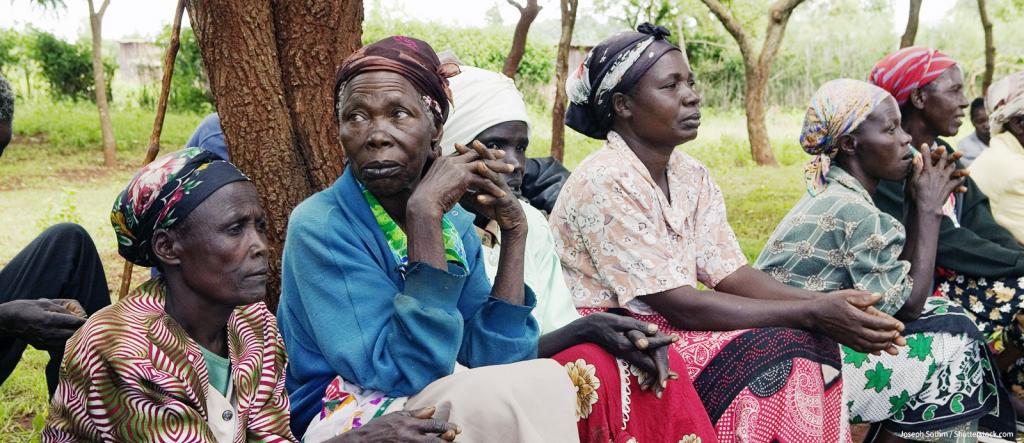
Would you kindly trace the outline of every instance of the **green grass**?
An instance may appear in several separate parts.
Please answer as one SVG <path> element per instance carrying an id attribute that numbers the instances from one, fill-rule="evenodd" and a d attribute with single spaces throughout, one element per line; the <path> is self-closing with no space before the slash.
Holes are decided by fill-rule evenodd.
<path id="1" fill-rule="evenodd" d="M 123 261 L 118 256 L 108 217 L 113 200 L 141 161 L 152 123 L 153 113 L 138 109 L 115 109 L 113 116 L 119 147 L 119 166 L 112 168 L 103 168 L 96 109 L 89 104 L 19 103 L 15 120 L 16 142 L 9 147 L 0 161 L 0 219 L 6 224 L 0 231 L 0 267 L 48 225 L 63 220 L 78 222 L 91 234 L 99 250 L 112 291 L 119 286 Z M 698 139 L 679 148 L 707 164 L 725 195 L 730 222 L 746 255 L 753 260 L 776 225 L 803 194 L 802 167 L 808 157 L 797 144 L 803 112 L 772 112 L 768 123 L 775 155 L 782 166 L 770 168 L 753 166 L 746 140 L 745 121 L 741 113 L 706 110 Z M 47 395 L 43 370 L 48 356 L 40 351 L 30 350 L 16 371 L 0 388 L 0 440 L 17 442 L 37 440 L 47 408 Z M 162 141 L 165 152 L 182 145 L 203 116 L 168 114 Z M 550 115 L 546 109 L 534 106 L 531 110 L 533 124 L 530 156 L 546 156 L 550 143 Z M 566 163 L 571 169 L 590 153 L 601 147 L 601 143 L 567 130 Z M 146 273 L 137 269 L 132 281 L 142 282 Z M 963 128 L 961 136 L 971 133 L 971 128 Z"/>

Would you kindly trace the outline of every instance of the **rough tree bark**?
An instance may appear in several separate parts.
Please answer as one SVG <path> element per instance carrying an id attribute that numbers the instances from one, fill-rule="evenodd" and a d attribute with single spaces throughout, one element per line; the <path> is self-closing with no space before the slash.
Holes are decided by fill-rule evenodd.
<path id="1" fill-rule="evenodd" d="M 92 52 L 91 56 L 93 69 L 95 100 L 98 108 L 103 146 L 104 162 L 106 166 L 114 166 L 116 162 L 116 142 L 111 121 L 109 105 L 107 97 L 107 83 L 102 58 L 102 20 L 110 0 L 104 0 L 98 10 L 94 7 L 94 0 L 88 0 L 91 31 Z"/>
<path id="2" fill-rule="evenodd" d="M 552 112 L 552 134 L 550 150 L 550 155 L 561 163 L 564 157 L 564 145 L 565 129 L 564 120 L 566 109 L 567 95 L 565 87 L 569 69 L 568 61 L 578 4 L 578 0 L 560 0 L 561 18 L 561 34 L 558 48 L 556 66 L 556 79 L 555 83 L 556 89 L 555 99 Z"/>
<path id="3" fill-rule="evenodd" d="M 274 310 L 279 295 L 280 259 L 289 214 L 296 205 L 313 193 L 330 185 L 344 170 L 344 156 L 338 139 L 331 91 L 336 70 L 345 57 L 360 45 L 363 2 L 356 0 L 310 0 L 299 2 L 280 0 L 188 0 L 188 11 L 210 82 L 232 161 L 252 179 L 261 195 L 268 218 L 268 238 L 270 242 L 272 278 L 268 284 L 267 303 Z"/>
<path id="4" fill-rule="evenodd" d="M 507 0 L 507 2 L 518 9 L 520 13 L 520 17 L 515 28 L 512 44 L 504 65 L 502 71 L 507 77 L 514 79 L 520 63 L 525 53 L 526 42 L 529 29 L 541 9 L 536 0 L 527 0 L 525 6 L 521 5 L 514 0 Z"/>
<path id="5" fill-rule="evenodd" d="M 765 105 L 767 84 L 774 59 L 780 49 L 786 27 L 793 10 L 806 0 L 778 0 L 769 7 L 767 29 L 760 53 L 755 50 L 753 40 L 727 7 L 718 0 L 701 0 L 724 26 L 729 34 L 737 41 L 745 67 L 745 107 L 748 135 L 750 139 L 752 157 L 757 164 L 774 166 L 778 164 L 772 152 L 767 130 Z"/>
<path id="6" fill-rule="evenodd" d="M 923 0 L 909 0 L 909 10 L 908 19 L 905 31 L 901 38 L 900 48 L 906 48 L 914 45 L 918 28 L 920 11 Z"/>
<path id="7" fill-rule="evenodd" d="M 987 4 L 986 0 L 978 0 L 977 3 L 982 26 L 984 31 L 985 43 L 985 69 L 982 81 L 982 95 L 985 95 L 993 80 L 995 65 L 996 52 L 994 44 L 993 31 L 993 25 L 987 13 Z"/>

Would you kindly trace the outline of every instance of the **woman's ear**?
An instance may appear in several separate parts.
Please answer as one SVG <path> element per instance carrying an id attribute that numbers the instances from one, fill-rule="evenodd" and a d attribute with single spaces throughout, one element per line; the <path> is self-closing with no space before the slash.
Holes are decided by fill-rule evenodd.
<path id="1" fill-rule="evenodd" d="M 845 134 L 837 140 L 838 147 L 837 148 L 838 153 L 836 155 L 841 154 L 846 157 L 855 157 L 857 144 L 855 137 L 851 134 Z"/>
<path id="2" fill-rule="evenodd" d="M 627 119 L 631 117 L 631 101 L 629 96 L 620 92 L 615 92 L 612 96 L 613 112 L 621 118 Z"/>
<path id="3" fill-rule="evenodd" d="M 176 234 L 166 229 L 159 229 L 153 235 L 151 242 L 152 251 L 155 257 L 161 262 L 166 265 L 179 265 L 181 262 L 179 250 L 179 240 Z"/>
<path id="4" fill-rule="evenodd" d="M 441 156 L 441 151 L 440 142 L 443 138 L 444 122 L 435 121 L 434 125 L 435 127 L 435 135 L 431 139 L 431 147 L 430 152 L 428 156 L 428 160 L 433 160 Z"/>
<path id="5" fill-rule="evenodd" d="M 917 88 L 910 92 L 909 100 L 914 109 L 923 110 L 925 106 L 926 96 L 926 92 L 924 88 Z"/>

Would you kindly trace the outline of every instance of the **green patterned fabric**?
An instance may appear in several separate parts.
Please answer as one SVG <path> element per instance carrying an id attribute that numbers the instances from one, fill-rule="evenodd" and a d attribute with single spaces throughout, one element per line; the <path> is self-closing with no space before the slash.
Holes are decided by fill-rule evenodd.
<path id="1" fill-rule="evenodd" d="M 888 431 L 897 432 L 949 430 L 998 412 L 1006 396 L 1000 397 L 998 376 L 990 359 L 984 338 L 966 312 L 947 298 L 929 297 L 918 319 L 905 324 L 907 345 L 895 356 L 884 353 L 877 356 L 858 352 L 842 346 L 844 395 L 852 422 L 881 422 Z M 877 208 L 860 182 L 839 167 L 833 166 L 827 173 L 828 186 L 817 196 L 805 195 L 787 215 L 773 233 L 755 264 L 781 282 L 805 289 L 824 292 L 854 288 L 884 294 L 875 307 L 893 315 L 905 304 L 913 287 L 909 262 L 899 259 L 905 242 L 905 230 L 900 222 Z"/>
<path id="2" fill-rule="evenodd" d="M 408 243 L 407 236 L 386 211 L 373 194 L 360 183 L 360 189 L 387 241 L 397 263 L 402 270 L 406 269 L 408 265 Z M 465 256 L 465 250 L 460 235 L 446 215 L 441 219 L 442 236 L 445 249 L 446 261 L 459 264 L 464 268 L 468 268 Z"/>
<path id="3" fill-rule="evenodd" d="M 203 356 L 207 369 L 209 385 L 226 397 L 230 382 L 230 362 L 228 358 L 220 356 L 210 351 L 203 346 L 199 346 Z"/>

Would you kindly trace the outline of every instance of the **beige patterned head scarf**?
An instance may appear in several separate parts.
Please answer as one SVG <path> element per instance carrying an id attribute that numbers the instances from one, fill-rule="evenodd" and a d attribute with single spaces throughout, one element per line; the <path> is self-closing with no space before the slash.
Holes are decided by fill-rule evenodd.
<path id="1" fill-rule="evenodd" d="M 986 107 L 989 117 L 992 136 L 1001 133 L 1005 130 L 1005 125 L 1012 117 L 1024 114 L 1024 70 L 1003 78 L 991 85 L 988 90 L 985 101 Z"/>

